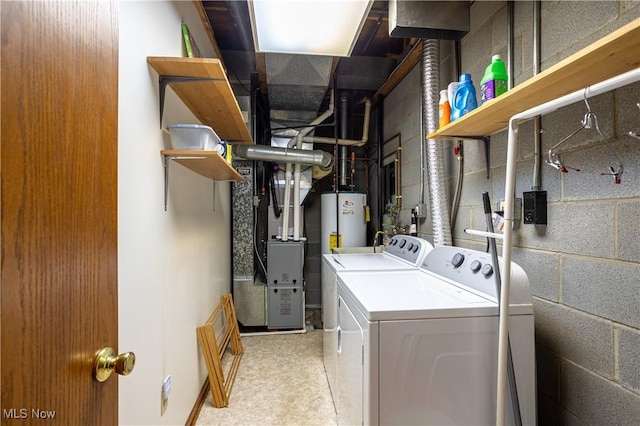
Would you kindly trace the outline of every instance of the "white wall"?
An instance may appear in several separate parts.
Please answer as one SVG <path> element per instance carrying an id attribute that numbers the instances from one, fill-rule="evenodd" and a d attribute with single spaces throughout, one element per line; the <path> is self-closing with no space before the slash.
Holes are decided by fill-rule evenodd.
<path id="1" fill-rule="evenodd" d="M 174 163 L 170 165 L 169 201 L 168 212 L 163 210 L 163 164 L 160 150 L 169 147 L 168 135 L 159 128 L 158 75 L 147 65 L 146 56 L 184 56 L 180 25 L 183 19 L 193 28 L 200 22 L 192 2 L 120 2 L 119 103 L 119 173 L 118 196 L 119 243 L 118 264 L 119 298 L 119 350 L 135 352 L 137 360 L 134 372 L 129 377 L 119 377 L 119 424 L 184 424 L 206 378 L 206 368 L 198 347 L 195 329 L 207 319 L 221 295 L 230 291 L 230 199 L 229 182 L 216 183 L 215 199 L 212 182 Z M 198 123 L 173 92 L 168 91 L 163 125 L 175 123 Z M 161 384 L 167 375 L 172 375 L 172 389 L 166 414 L 160 415 Z M 201 51 L 212 52 L 203 32 L 194 31 Z"/>

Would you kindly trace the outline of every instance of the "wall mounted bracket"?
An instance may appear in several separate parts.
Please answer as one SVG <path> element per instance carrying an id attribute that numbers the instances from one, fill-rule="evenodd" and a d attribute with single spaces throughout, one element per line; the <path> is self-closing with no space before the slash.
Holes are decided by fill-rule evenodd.
<path id="1" fill-rule="evenodd" d="M 225 81 L 225 79 L 217 78 L 199 77 L 175 76 L 159 75 L 159 89 L 160 121 L 160 126 L 162 129 L 162 124 L 163 114 L 165 99 L 166 90 L 167 86 L 173 83 L 178 83 L 206 81 Z"/>
<path id="2" fill-rule="evenodd" d="M 169 168 L 169 161 L 172 160 L 197 174 L 214 181 L 213 193 L 214 205 L 215 207 L 215 190 L 217 181 L 245 181 L 246 179 L 234 168 L 216 151 L 180 150 L 162 150 L 164 170 L 164 202 L 165 212 L 167 209 Z"/>
<path id="3" fill-rule="evenodd" d="M 486 178 L 489 179 L 490 177 L 490 136 L 486 136 L 481 139 L 484 141 L 485 145 L 485 160 L 486 174 Z"/>
<path id="4" fill-rule="evenodd" d="M 169 167 L 169 160 L 201 160 L 207 157 L 186 156 L 172 155 L 164 155 L 164 211 L 167 211 L 168 201 Z M 215 213 L 215 196 L 216 182 L 217 181 L 213 180 L 213 210 Z"/>

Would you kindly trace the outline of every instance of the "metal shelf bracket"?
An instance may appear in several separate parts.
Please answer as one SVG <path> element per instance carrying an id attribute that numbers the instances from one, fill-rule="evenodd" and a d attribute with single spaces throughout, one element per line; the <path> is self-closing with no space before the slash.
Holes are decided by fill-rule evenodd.
<path id="1" fill-rule="evenodd" d="M 160 121 L 160 126 L 162 129 L 163 109 L 164 111 L 165 98 L 166 90 L 167 86 L 173 83 L 195 82 L 208 81 L 226 81 L 222 78 L 196 77 L 179 76 L 175 76 L 159 75 L 159 89 Z"/>
<path id="2" fill-rule="evenodd" d="M 201 159 L 205 157 L 197 157 L 187 156 L 189 157 L 181 156 L 167 155 L 163 155 L 164 159 L 163 163 L 164 167 L 164 211 L 167 211 L 168 201 L 168 192 L 169 170 L 169 160 L 182 160 Z M 215 210 L 215 180 L 214 182 L 214 212 Z"/>

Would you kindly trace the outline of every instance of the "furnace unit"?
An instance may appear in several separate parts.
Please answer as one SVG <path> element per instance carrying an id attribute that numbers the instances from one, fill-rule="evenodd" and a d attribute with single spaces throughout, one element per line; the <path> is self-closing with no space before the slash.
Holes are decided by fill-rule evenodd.
<path id="1" fill-rule="evenodd" d="M 267 248 L 267 328 L 272 329 L 296 329 L 304 327 L 304 284 L 303 275 L 304 241 L 268 241 Z"/>

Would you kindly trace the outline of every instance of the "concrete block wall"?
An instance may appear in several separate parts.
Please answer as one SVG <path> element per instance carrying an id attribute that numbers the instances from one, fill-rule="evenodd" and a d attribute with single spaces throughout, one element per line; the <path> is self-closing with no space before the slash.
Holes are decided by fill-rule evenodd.
<path id="1" fill-rule="evenodd" d="M 542 188 L 548 196 L 548 226 L 520 225 L 515 233 L 513 257 L 528 273 L 534 298 L 537 350 L 538 424 L 640 425 L 640 142 L 627 136 L 628 131 L 640 132 L 640 82 L 590 99 L 591 108 L 597 115 L 600 128 L 618 152 L 625 165 L 621 185 L 614 184 L 612 177 L 599 175 L 617 163 L 606 145 L 594 131 L 584 131 L 567 143 L 562 152 L 563 161 L 582 170 L 563 174 L 542 164 Z M 640 16 L 640 1 L 550 1 L 541 3 L 541 70 L 545 69 Z M 485 239 L 464 234 L 463 228 L 485 229 L 481 193 L 488 190 L 494 205 L 504 196 L 506 149 L 506 131 L 491 136 L 489 178 L 486 170 L 483 141 L 464 140 L 464 180 L 453 240 L 455 245 L 484 250 Z M 419 64 L 385 100 L 384 138 L 401 133 L 403 149 L 403 209 L 400 220 L 408 224 L 409 208 L 418 202 L 419 172 L 420 126 L 420 71 Z M 492 55 L 499 54 L 506 60 L 507 28 L 506 1 L 476 1 L 471 4 L 471 32 L 462 39 L 462 70 L 471 74 L 477 89 Z M 532 65 L 533 1 L 515 1 L 514 80 L 516 85 L 533 76 Z M 542 117 L 542 152 L 546 153 L 552 146 L 578 128 L 586 110 L 584 102 L 579 102 Z M 517 163 L 516 197 L 522 198 L 522 192 L 531 190 L 533 178 L 533 124 L 528 122 L 520 124 Z M 456 77 L 451 56 L 451 43 L 443 41 L 441 45 L 441 89 Z M 442 142 L 447 156 L 446 170 L 451 201 L 458 164 L 452 153 L 452 143 Z M 427 217 L 420 226 L 420 235 L 432 241 L 431 217 Z M 426 181 L 424 198 L 428 203 L 428 187 Z"/>
<path id="2" fill-rule="evenodd" d="M 420 151 L 423 146 L 421 135 L 422 118 L 421 107 L 421 77 L 419 67 L 415 67 L 389 95 L 384 101 L 385 109 L 383 124 L 384 142 L 400 134 L 401 156 L 402 208 L 399 221 L 403 224 L 410 224 L 410 211 L 420 200 L 420 182 L 421 174 Z M 429 194 L 425 190 L 425 197 Z"/>

